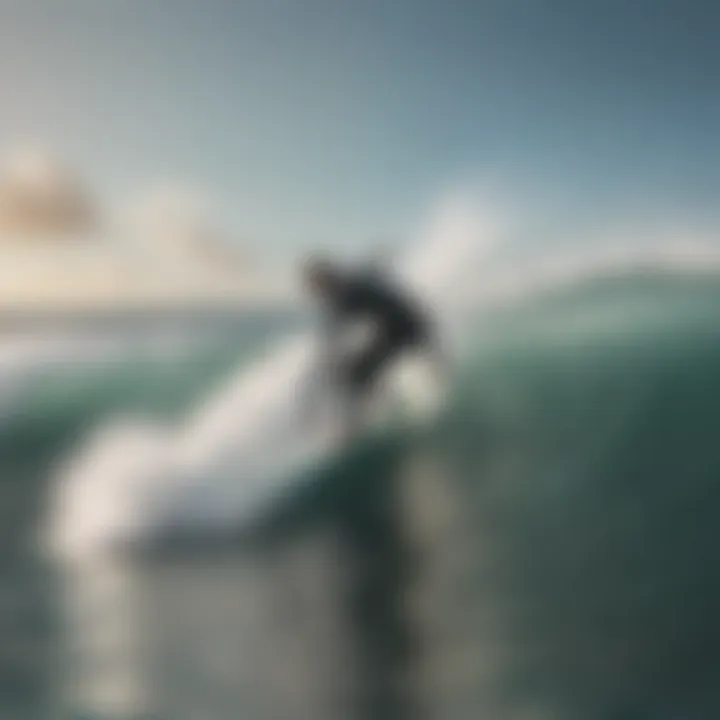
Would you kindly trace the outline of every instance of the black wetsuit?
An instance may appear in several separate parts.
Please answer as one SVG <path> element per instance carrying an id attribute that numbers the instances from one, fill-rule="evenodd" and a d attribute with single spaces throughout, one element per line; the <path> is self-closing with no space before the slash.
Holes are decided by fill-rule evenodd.
<path id="1" fill-rule="evenodd" d="M 328 306 L 329 316 L 327 330 L 331 341 L 347 320 L 364 319 L 372 321 L 377 330 L 372 342 L 357 353 L 343 359 L 339 365 L 341 380 L 352 393 L 363 392 L 387 363 L 401 351 L 422 346 L 429 343 L 431 339 L 428 320 L 417 306 L 382 279 L 372 274 L 364 274 L 344 279 L 329 299 Z"/>

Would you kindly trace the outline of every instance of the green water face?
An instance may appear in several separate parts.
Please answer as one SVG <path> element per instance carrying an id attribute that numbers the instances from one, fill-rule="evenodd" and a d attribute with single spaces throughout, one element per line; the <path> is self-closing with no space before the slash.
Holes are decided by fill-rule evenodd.
<path id="1" fill-rule="evenodd" d="M 234 675 L 226 681 L 214 662 L 223 637 L 232 637 L 234 605 L 260 585 L 266 589 L 259 606 L 278 604 L 281 617 L 302 615 L 293 577 L 343 615 L 336 644 L 357 652 L 364 700 L 353 709 L 361 719 L 412 713 L 415 700 L 441 719 L 484 717 L 613 720 L 628 718 L 678 719 L 715 717 L 720 711 L 720 630 L 716 609 L 720 603 L 720 579 L 716 559 L 720 544 L 720 455 L 716 439 L 720 421 L 720 289 L 715 282 L 686 280 L 595 284 L 486 316 L 477 326 L 475 349 L 461 365 L 449 408 L 426 437 L 374 437 L 298 479 L 297 490 L 259 523 L 256 563 L 268 558 L 262 583 L 247 568 L 245 550 L 226 562 L 212 549 L 205 559 L 169 558 L 152 568 L 158 605 L 176 634 L 187 628 L 175 667 L 162 677 L 164 691 L 177 699 L 202 679 L 206 702 L 222 720 L 233 717 Z M 19 720 L 40 719 L 37 701 L 52 678 L 43 659 L 54 646 L 53 597 L 26 541 L 43 498 L 47 460 L 99 417 L 129 406 L 174 415 L 221 378 L 234 359 L 193 361 L 170 372 L 159 367 L 122 369 L 112 382 L 84 377 L 67 386 L 48 381 L 9 423 L 2 441 L 6 588 L 16 588 L 20 607 L 35 609 L 39 623 L 14 624 L 7 665 L 0 668 L 0 707 Z M 305 663 L 333 664 L 313 632 L 297 635 Z M 423 677 L 408 698 L 407 684 L 383 685 L 383 677 L 407 672 Z M 250 623 L 261 646 L 277 626 L 271 613 L 269 624 Z M 334 560 L 302 548 L 316 532 Z M 347 595 L 338 577 L 336 548 L 352 579 Z M 437 518 L 446 503 L 459 509 L 448 523 Z M 240 634 L 228 656 L 244 658 Z M 425 527 L 416 543 L 406 529 Z M 181 708 L 166 720 L 182 718 Z"/>

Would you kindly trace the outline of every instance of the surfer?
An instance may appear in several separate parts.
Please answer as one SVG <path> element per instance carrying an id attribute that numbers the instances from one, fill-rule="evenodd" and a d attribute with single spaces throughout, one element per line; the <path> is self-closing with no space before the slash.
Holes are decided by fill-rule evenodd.
<path id="1" fill-rule="evenodd" d="M 307 262 L 304 269 L 304 281 L 311 295 L 319 301 L 325 314 L 324 335 L 324 347 L 326 366 L 337 380 L 346 399 L 345 438 L 359 426 L 361 405 L 369 396 L 382 372 L 401 354 L 407 352 L 424 352 L 441 361 L 437 340 L 429 318 L 419 305 L 376 268 L 352 272 L 342 270 L 329 261 L 315 258 Z M 356 321 L 365 321 L 372 327 L 372 337 L 360 348 L 343 353 L 341 340 L 345 331 Z"/>

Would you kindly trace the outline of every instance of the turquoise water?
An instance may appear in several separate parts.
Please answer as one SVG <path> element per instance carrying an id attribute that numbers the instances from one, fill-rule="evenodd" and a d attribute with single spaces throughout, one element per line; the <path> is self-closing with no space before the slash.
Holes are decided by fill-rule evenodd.
<path id="1" fill-rule="evenodd" d="M 331 528 L 353 577 L 350 595 L 332 595 L 347 611 L 336 642 L 354 647 L 360 691 L 352 717 L 657 719 L 713 718 L 720 714 L 720 573 L 716 559 L 720 543 L 720 279 L 665 275 L 589 281 L 498 309 L 477 319 L 472 356 L 459 370 L 450 408 L 425 435 L 378 438 L 353 448 L 346 456 L 311 471 L 269 516 L 258 520 L 259 553 L 284 553 L 314 530 Z M 180 361 L 119 364 L 112 372 L 64 374 L 38 381 L 3 427 L 1 438 L 3 542 L 0 617 L 8 640 L 0 648 L 0 718 L 35 720 L 54 702 L 53 663 L 61 652 L 55 597 L 46 570 L 31 551 L 52 460 L 108 414 L 135 408 L 171 417 L 181 413 L 236 365 L 238 354 L 255 351 L 239 341 L 205 348 Z M 453 508 L 451 521 L 417 538 L 405 530 L 422 511 L 432 517 L 443 503 Z M 197 692 L 220 720 L 234 717 L 232 694 L 222 696 L 210 682 Z M 404 600 L 409 592 L 433 593 L 432 609 L 422 617 L 410 613 Z M 165 695 L 181 694 L 183 682 L 171 673 L 161 682 Z M 433 469 L 430 487 L 406 468 L 412 463 Z M 185 561 L 155 559 L 155 580 Z M 204 571 L 228 548 L 203 550 Z M 197 717 L 180 703 L 162 719 Z M 194 639 L 192 653 L 213 655 L 215 645 Z M 208 611 L 202 625 L 209 634 L 220 614 Z M 190 570 L 181 577 L 197 586 L 204 583 Z M 308 646 L 308 662 L 328 651 Z M 412 671 L 416 682 L 397 680 Z M 164 603 L 180 603 L 175 592 Z"/>

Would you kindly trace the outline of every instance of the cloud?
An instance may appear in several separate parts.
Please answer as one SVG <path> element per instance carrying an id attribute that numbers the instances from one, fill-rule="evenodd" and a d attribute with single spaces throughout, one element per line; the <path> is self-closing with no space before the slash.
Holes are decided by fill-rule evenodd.
<path id="1" fill-rule="evenodd" d="M 149 187 L 132 202 L 126 212 L 125 223 L 127 235 L 133 238 L 135 247 L 150 261 L 160 261 L 169 267 L 190 264 L 197 269 L 202 268 L 224 274 L 246 272 L 251 266 L 247 253 L 241 250 L 238 243 L 221 230 L 213 219 L 216 215 L 206 194 L 194 187 L 178 183 L 164 183 Z"/>
<path id="2" fill-rule="evenodd" d="M 96 200 L 65 167 L 47 153 L 34 150 L 14 151 L 0 169 L 0 306 L 71 306 L 199 300 L 226 300 L 280 293 L 273 278 L 266 278 L 216 222 L 218 215 L 205 194 L 187 185 L 178 183 L 155 184 L 140 192 L 128 207 L 108 206 L 111 212 L 100 221 Z"/>
<path id="3" fill-rule="evenodd" d="M 12 154 L 0 172 L 0 239 L 19 241 L 37 238 L 62 238 L 84 236 L 96 228 L 98 220 L 98 211 L 91 196 L 75 177 L 57 161 L 45 152 L 34 150 L 21 150 Z"/>

